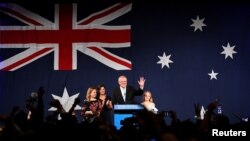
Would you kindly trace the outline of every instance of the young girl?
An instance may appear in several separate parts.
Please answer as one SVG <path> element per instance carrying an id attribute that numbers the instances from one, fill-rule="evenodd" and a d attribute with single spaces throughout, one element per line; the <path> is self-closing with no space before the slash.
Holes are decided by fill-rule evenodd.
<path id="1" fill-rule="evenodd" d="M 144 91 L 143 95 L 143 99 L 142 100 L 141 105 L 144 106 L 145 109 L 154 113 L 157 114 L 158 110 L 155 106 L 155 103 L 153 101 L 152 95 L 150 91 Z"/>

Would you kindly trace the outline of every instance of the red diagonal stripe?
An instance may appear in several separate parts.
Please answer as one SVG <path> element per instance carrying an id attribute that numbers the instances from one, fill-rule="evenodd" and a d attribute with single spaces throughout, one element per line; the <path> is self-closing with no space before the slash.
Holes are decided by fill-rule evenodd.
<path id="1" fill-rule="evenodd" d="M 125 4 L 124 3 L 120 4 L 104 12 L 94 16 L 85 21 L 81 23 L 78 24 L 83 25 L 84 25 L 88 24 L 97 19 L 105 16 L 119 9 L 128 5 L 129 4 Z"/>
<path id="2" fill-rule="evenodd" d="M 17 12 L 12 10 L 12 9 L 7 8 L 0 5 L 0 7 L 2 10 L 12 14 L 12 15 L 16 15 L 14 16 L 21 18 L 23 20 L 33 24 L 34 25 L 41 25 L 43 24 L 39 23 L 36 21 L 32 19 L 21 14 Z"/>
<path id="3" fill-rule="evenodd" d="M 3 70 L 8 71 L 12 70 L 12 69 L 17 67 L 18 66 L 27 62 L 40 55 L 48 51 L 52 50 L 52 48 L 47 48 L 43 49 L 37 52 L 32 54 L 29 56 L 27 56 L 27 57 L 20 60 L 2 69 Z"/>
<path id="4" fill-rule="evenodd" d="M 95 51 L 105 57 L 115 62 L 124 66 L 126 66 L 126 67 L 131 69 L 132 68 L 132 64 L 130 64 L 124 61 L 119 59 L 120 58 L 116 58 L 110 55 L 105 52 L 104 52 L 98 48 L 96 47 L 87 47 L 90 49 Z"/>

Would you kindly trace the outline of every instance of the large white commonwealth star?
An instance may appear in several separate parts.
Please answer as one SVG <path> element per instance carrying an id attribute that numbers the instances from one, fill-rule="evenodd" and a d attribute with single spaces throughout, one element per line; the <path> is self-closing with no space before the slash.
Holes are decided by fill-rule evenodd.
<path id="1" fill-rule="evenodd" d="M 158 56 L 159 60 L 160 59 L 157 63 L 157 64 L 161 64 L 161 66 L 162 70 L 164 66 L 167 66 L 169 69 L 169 63 L 174 63 L 172 62 L 174 61 L 170 60 L 171 54 L 167 56 L 166 56 L 165 52 L 163 52 L 163 56 Z"/>
<path id="2" fill-rule="evenodd" d="M 210 80 L 215 79 L 217 80 L 217 77 L 216 76 L 220 73 L 215 73 L 213 69 L 212 68 L 212 72 L 207 74 L 210 75 Z"/>
<path id="3" fill-rule="evenodd" d="M 53 98 L 59 100 L 65 111 L 68 112 L 72 106 L 75 100 L 75 97 L 76 99 L 79 95 L 79 93 L 76 94 L 71 96 L 70 98 L 69 96 L 66 88 L 64 88 L 63 96 L 61 97 L 57 96 L 53 94 L 52 95 Z M 58 109 L 54 107 L 52 107 L 48 110 L 51 111 L 55 111 Z M 75 108 L 75 110 L 80 110 L 81 108 L 78 104 Z"/>
<path id="4" fill-rule="evenodd" d="M 201 32 L 202 31 L 202 27 L 207 25 L 203 23 L 205 19 L 206 18 L 200 19 L 199 16 L 197 16 L 196 19 L 191 19 L 193 22 L 194 23 L 189 26 L 194 27 L 194 33 L 198 28 Z"/>
<path id="5" fill-rule="evenodd" d="M 225 60 L 228 56 L 231 57 L 233 60 L 233 54 L 237 53 L 238 52 L 234 51 L 235 46 L 230 46 L 229 42 L 226 47 L 224 46 L 222 46 L 224 50 L 224 51 L 221 52 L 221 54 L 225 54 Z"/>

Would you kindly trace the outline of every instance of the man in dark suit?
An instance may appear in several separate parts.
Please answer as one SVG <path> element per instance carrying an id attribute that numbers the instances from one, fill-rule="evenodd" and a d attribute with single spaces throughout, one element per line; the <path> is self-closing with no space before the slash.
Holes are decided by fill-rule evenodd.
<path id="1" fill-rule="evenodd" d="M 118 81 L 119 87 L 115 88 L 113 92 L 112 99 L 112 103 L 115 104 L 135 104 L 134 97 L 137 96 L 143 95 L 143 90 L 145 82 L 145 81 L 144 77 L 140 77 L 140 80 L 138 80 L 139 88 L 140 89 L 136 89 L 132 86 L 128 86 L 127 83 L 127 77 L 123 75 L 121 75 L 120 77 L 119 75 Z"/>

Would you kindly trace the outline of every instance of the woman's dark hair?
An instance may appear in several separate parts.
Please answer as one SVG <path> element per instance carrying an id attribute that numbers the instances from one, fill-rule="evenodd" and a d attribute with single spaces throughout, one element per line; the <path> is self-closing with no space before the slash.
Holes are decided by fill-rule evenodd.
<path id="1" fill-rule="evenodd" d="M 101 84 L 97 86 L 97 96 L 96 96 L 98 100 L 100 95 L 100 90 L 103 86 L 105 89 L 105 85 L 103 84 Z"/>

